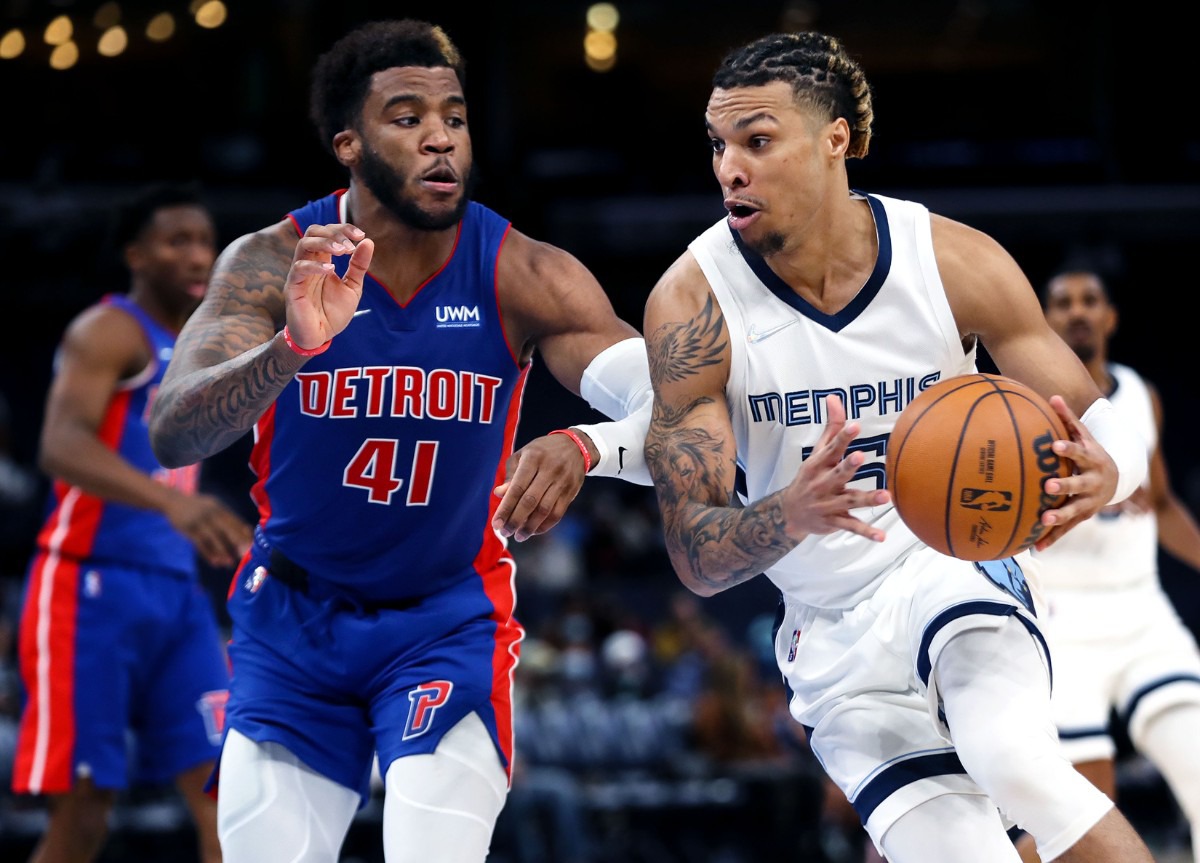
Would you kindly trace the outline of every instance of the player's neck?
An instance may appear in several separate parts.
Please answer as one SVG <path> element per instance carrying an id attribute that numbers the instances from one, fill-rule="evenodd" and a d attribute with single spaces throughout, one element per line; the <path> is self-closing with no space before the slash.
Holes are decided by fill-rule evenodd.
<path id="1" fill-rule="evenodd" d="M 456 245 L 460 222 L 442 230 L 426 230 L 412 227 L 399 219 L 388 209 L 371 196 L 359 194 L 347 201 L 347 220 L 364 231 L 375 242 L 375 249 L 369 273 L 401 303 L 405 303 L 435 274 L 446 264 Z"/>
<path id="2" fill-rule="evenodd" d="M 128 298 L 158 324 L 171 332 L 179 332 L 183 327 L 191 313 L 191 309 L 183 310 L 174 310 L 160 300 L 151 289 L 135 280 L 132 284 L 127 294 Z"/>

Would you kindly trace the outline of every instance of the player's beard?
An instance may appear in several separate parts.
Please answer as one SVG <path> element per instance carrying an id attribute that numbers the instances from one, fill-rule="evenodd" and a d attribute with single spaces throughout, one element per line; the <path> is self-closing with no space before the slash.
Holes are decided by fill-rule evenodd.
<path id="1" fill-rule="evenodd" d="M 743 234 L 742 239 L 745 245 L 764 259 L 778 254 L 784 250 L 786 243 L 786 237 L 780 232 L 769 232 L 755 242 L 748 242 Z"/>
<path id="2" fill-rule="evenodd" d="M 469 165 L 462 181 L 463 193 L 452 211 L 441 213 L 432 213 L 423 209 L 412 200 L 402 196 L 400 192 L 407 183 L 408 179 L 390 166 L 368 146 L 364 146 L 357 169 L 364 184 L 377 200 L 407 226 L 419 230 L 435 231 L 449 228 L 460 221 L 469 203 L 474 186 L 474 167 Z"/>

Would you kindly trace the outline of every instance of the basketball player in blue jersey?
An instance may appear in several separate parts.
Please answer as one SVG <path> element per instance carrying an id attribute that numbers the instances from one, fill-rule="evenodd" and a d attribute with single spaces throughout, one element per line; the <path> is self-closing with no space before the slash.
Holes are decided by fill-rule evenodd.
<path id="1" fill-rule="evenodd" d="M 715 172 L 730 215 L 694 240 L 653 289 L 643 320 L 656 398 L 644 455 L 656 485 L 670 557 L 684 585 L 707 596 L 764 573 L 781 591 L 776 660 L 791 693 L 790 712 L 806 728 L 812 749 L 858 812 L 874 843 L 890 863 L 986 863 L 1019 859 L 1005 828 L 1013 822 L 1032 834 L 1045 860 L 1150 863 L 1148 850 L 1107 798 L 1073 768 L 1059 750 L 1050 710 L 1050 667 L 1032 598 L 1030 556 L 977 564 L 944 556 L 919 542 L 899 519 L 884 487 L 888 435 L 905 405 L 934 381 L 973 370 L 977 340 L 984 343 L 1001 370 L 1047 396 L 1071 433 L 1053 449 L 1076 464 L 1075 475 L 1046 482 L 1047 491 L 1069 495 L 1066 504 L 1043 514 L 1042 548 L 1105 505 L 1127 497 L 1145 475 L 1145 451 L 1114 413 L 1081 363 L 1044 321 L 1034 291 L 1010 255 L 988 236 L 909 202 L 854 191 L 848 185 L 846 159 L 866 156 L 873 121 L 870 88 L 861 68 L 832 36 L 803 32 L 766 36 L 729 53 L 718 69 L 705 115 Z"/>
<path id="2" fill-rule="evenodd" d="M 1047 281 L 1041 296 L 1046 319 L 1086 366 L 1096 385 L 1139 432 L 1150 460 L 1147 481 L 1126 501 L 1104 509 L 1037 556 L 1043 587 L 1043 624 L 1054 658 L 1055 682 L 1051 706 L 1065 753 L 1083 775 L 1116 801 L 1115 744 L 1109 733 L 1110 713 L 1116 709 L 1127 728 L 1133 745 L 1160 771 L 1192 827 L 1192 858 L 1200 862 L 1200 738 L 1200 654 L 1194 636 L 1178 616 L 1158 579 L 1159 544 L 1177 559 L 1200 571 L 1200 525 L 1173 491 L 1161 443 L 1163 409 L 1157 389 L 1129 366 L 1109 360 L 1108 344 L 1117 327 L 1118 315 L 1103 278 L 1092 269 L 1067 269 Z M 1018 840 L 1025 860 L 1038 859 L 1027 839 Z"/>
<path id="3" fill-rule="evenodd" d="M 387 861 L 483 861 L 507 793 L 512 755 L 511 687 L 522 631 L 514 615 L 514 563 L 505 545 L 552 528 L 580 487 L 588 469 L 626 478 L 638 467 L 652 393 L 644 345 L 634 328 L 619 319 L 596 279 L 568 253 L 532 239 L 471 198 L 472 155 L 461 56 L 444 31 L 423 21 L 371 23 L 340 39 L 315 65 L 312 116 L 321 137 L 350 175 L 348 187 L 294 210 L 278 223 L 236 241 L 218 260 L 208 295 L 183 332 L 152 415 L 154 450 L 170 465 L 202 460 L 253 427 L 254 496 L 261 515 L 254 544 L 230 587 L 232 685 L 217 788 L 219 831 L 226 862 L 333 861 L 367 789 L 375 753 L 384 779 L 383 845 Z M 522 391 L 535 350 L 561 384 L 613 418 L 639 409 L 645 418 L 553 432 L 512 453 Z"/>
<path id="4" fill-rule="evenodd" d="M 108 295 L 72 320 L 58 349 L 40 439 L 39 464 L 53 481 L 45 520 L 29 570 L 19 628 L 19 658 L 24 697 L 13 783 L 16 793 L 47 796 L 50 821 L 31 858 L 38 863 L 83 863 L 99 857 L 116 793 L 134 781 L 175 782 L 195 820 L 202 862 L 217 863 L 221 858 L 216 829 L 216 805 L 203 789 L 218 755 L 229 674 L 212 605 L 198 578 L 196 549 L 214 566 L 231 568 L 250 545 L 251 528 L 214 497 L 196 494 L 196 468 L 166 469 L 152 456 L 147 429 L 150 405 L 170 357 L 176 334 L 201 299 L 217 251 L 212 216 L 191 187 L 160 186 L 144 190 L 118 209 L 113 238 L 132 276 L 128 293 Z M 136 762 L 131 773 L 126 743 L 130 730 L 136 741 Z"/>

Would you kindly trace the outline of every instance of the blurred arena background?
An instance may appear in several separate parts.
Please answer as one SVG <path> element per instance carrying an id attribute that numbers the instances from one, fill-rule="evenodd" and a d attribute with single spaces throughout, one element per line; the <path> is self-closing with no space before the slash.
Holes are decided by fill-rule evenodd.
<path id="1" fill-rule="evenodd" d="M 573 252 L 600 277 L 621 316 L 640 328 L 643 301 L 655 280 L 694 235 L 723 214 L 702 120 L 712 70 L 726 49 L 771 30 L 814 28 L 838 35 L 863 64 L 874 87 L 876 118 L 870 155 L 849 165 L 857 188 L 914 199 L 990 233 L 1007 246 L 1038 286 L 1067 255 L 1086 252 L 1106 267 L 1122 316 L 1113 358 L 1133 364 L 1159 386 L 1166 409 L 1165 449 L 1178 493 L 1200 512 L 1200 459 L 1190 439 L 1200 416 L 1191 370 L 1198 307 L 1192 263 L 1200 239 L 1200 135 L 1190 117 L 1200 76 L 1182 6 L 998 0 L 724 2 L 671 0 L 616 3 L 617 17 L 588 18 L 590 3 L 560 0 L 435 5 L 355 0 L 130 0 L 0 0 L 0 253 L 6 332 L 0 343 L 0 445 L 1 575 L 5 589 L 3 715 L 14 716 L 13 615 L 42 492 L 33 464 L 54 344 L 69 318 L 106 291 L 124 289 L 123 272 L 103 252 L 109 207 L 134 186 L 161 179 L 199 179 L 216 215 L 224 244 L 345 183 L 307 120 L 308 70 L 318 54 L 354 24 L 385 17 L 427 17 L 442 25 L 464 50 L 480 199 L 529 233 Z M 558 530 L 519 546 L 521 615 L 530 631 L 521 671 L 526 762 L 494 843 L 496 861 L 739 861 L 755 859 L 854 860 L 855 829 L 842 830 L 804 743 L 777 732 L 782 695 L 768 653 L 775 594 L 763 579 L 699 603 L 683 597 L 663 551 L 649 490 L 593 479 Z M 131 794 L 104 860 L 187 860 L 193 851 L 181 811 L 152 789 Z M 1154 773 L 1133 757 L 1122 763 L 1128 810 L 1167 856 L 1187 841 L 1173 804 Z M 520 442 L 591 412 L 535 370 L 522 419 Z M 22 859 L 36 835 L 39 811 L 0 792 L 0 859 Z M 209 466 L 205 481 L 247 509 L 245 453 L 237 448 Z M 1164 582 L 1188 623 L 1200 627 L 1200 594 L 1194 574 L 1164 556 Z M 371 807 L 346 846 L 346 859 L 380 860 Z M 218 607 L 230 574 L 209 573 Z"/>

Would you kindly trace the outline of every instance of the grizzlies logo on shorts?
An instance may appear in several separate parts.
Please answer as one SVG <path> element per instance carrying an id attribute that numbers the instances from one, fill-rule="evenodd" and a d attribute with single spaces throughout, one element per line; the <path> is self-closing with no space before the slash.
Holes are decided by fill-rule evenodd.
<path id="1" fill-rule="evenodd" d="M 1013 597 L 1025 607 L 1030 613 L 1036 617 L 1032 594 L 1022 570 L 1012 557 L 999 560 L 974 562 L 974 567 L 1002 590 Z"/>

